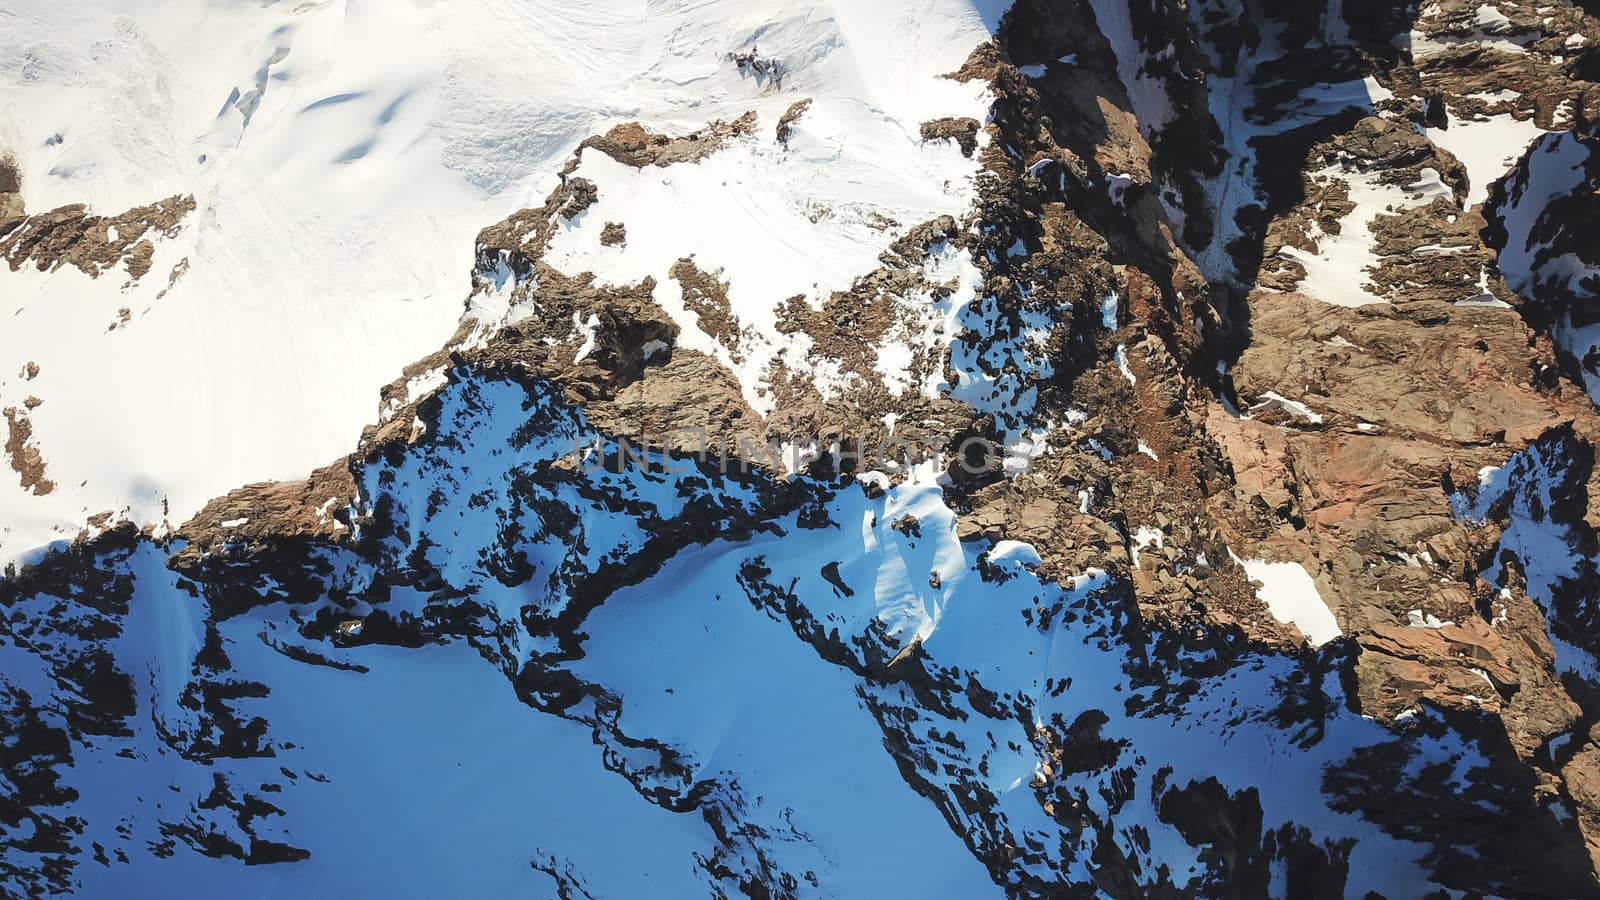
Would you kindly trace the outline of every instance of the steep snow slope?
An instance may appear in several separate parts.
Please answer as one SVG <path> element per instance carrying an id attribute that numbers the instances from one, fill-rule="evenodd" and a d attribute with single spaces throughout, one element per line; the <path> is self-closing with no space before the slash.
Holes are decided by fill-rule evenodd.
<path id="1" fill-rule="evenodd" d="M 206 638 L 191 600 L 161 576 L 160 555 L 143 553 L 130 562 L 140 574 L 118 653 L 119 664 L 135 677 L 140 706 L 131 737 L 84 748 L 66 781 L 82 798 L 63 810 L 92 824 L 82 837 L 127 864 L 81 868 L 83 894 L 161 893 L 177 883 L 242 894 L 339 892 L 360 871 L 373 895 L 539 895 L 550 890 L 550 878 L 532 865 L 554 859 L 581 868 L 592 890 L 622 897 L 653 888 L 683 895 L 695 889 L 693 854 L 710 850 L 709 836 L 640 799 L 596 759 L 588 731 L 564 720 L 529 714 L 504 679 L 465 645 L 361 654 L 362 672 L 300 663 L 263 642 L 270 638 L 294 642 L 294 633 L 280 634 L 282 609 L 231 620 L 219 633 L 236 675 L 273 686 L 270 694 L 242 706 L 246 713 L 271 722 L 277 748 L 272 756 L 197 767 L 164 747 L 159 729 L 184 727 L 180 676 Z M 215 825 L 216 840 L 238 839 L 254 852 L 262 839 L 341 849 L 273 870 L 259 881 L 234 862 L 184 850 L 164 859 L 145 850 L 173 838 L 162 822 L 205 822 L 206 807 L 184 809 L 187 800 L 211 796 L 218 779 L 282 811 L 257 810 L 260 820 Z M 632 847 L 634 864 L 624 868 L 605 864 L 617 841 Z"/>
<path id="2" fill-rule="evenodd" d="M 1425 846 L 1389 835 L 1360 813 L 1359 787 L 1343 807 L 1320 795 L 1319 782 L 1394 736 L 1343 706 L 1336 677 L 1304 669 L 1306 660 L 1199 640 L 1169 658 L 1182 683 L 1149 678 L 1139 659 L 1179 635 L 1135 632 L 1126 593 L 1099 569 L 1054 585 L 1038 577 L 1039 553 L 1024 542 L 964 543 L 930 468 L 874 496 L 858 481 L 773 518 L 751 539 L 691 542 L 648 578 L 614 591 L 593 610 L 580 605 L 614 565 L 642 555 L 711 507 L 736 518 L 764 511 L 760 485 L 684 500 L 684 488 L 704 475 L 630 471 L 564 483 L 560 458 L 596 435 L 554 396 L 497 379 L 461 378 L 441 389 L 434 441 L 394 465 L 379 461 L 361 474 L 388 514 L 371 569 L 329 547 L 332 590 L 372 590 L 365 630 L 331 644 L 317 625 L 342 614 L 330 598 L 290 606 L 274 601 L 222 620 L 149 542 L 108 551 L 98 564 L 122 579 L 108 589 L 80 581 L 93 567 L 57 569 L 60 580 L 17 604 L 0 657 L 8 674 L 3 714 L 24 748 L 69 756 L 38 759 L 66 803 L 29 793 L 33 848 L 0 857 L 10 867 L 82 858 L 63 883 L 87 890 L 202 883 L 233 893 L 328 890 L 355 877 L 384 896 L 552 890 L 548 877 L 594 896 L 628 896 L 646 888 L 680 897 L 777 882 L 783 895 L 853 897 L 902 890 L 954 897 L 1051 896 L 1052 885 L 1091 885 L 1106 854 L 1205 897 L 1227 877 L 1174 807 L 1204 783 L 1246 796 L 1278 847 L 1259 859 L 1260 876 L 1282 886 L 1326 870 L 1353 897 L 1372 889 L 1421 893 Z M 1462 789 L 1486 761 L 1478 749 L 1421 724 L 1389 747 L 1406 763 L 1387 788 L 1410 791 L 1426 782 Z M 55 682 L 102 691 L 99 704 L 56 703 Z M 266 569 L 245 592 L 283 593 Z M 470 483 L 489 500 L 431 492 Z M 512 587 L 502 567 L 514 558 L 530 570 Z M 511 434 L 526 421 L 539 427 L 525 444 Z M 54 730 L 67 745 L 29 739 Z"/>
<path id="3" fill-rule="evenodd" d="M 1508 284 L 1550 319 L 1552 336 L 1575 363 L 1591 399 L 1600 405 L 1600 321 L 1596 318 L 1595 301 L 1600 292 L 1600 264 L 1588 234 L 1595 215 L 1596 192 L 1600 190 L 1600 155 L 1579 134 L 1548 134 L 1537 140 L 1491 198 L 1490 217 L 1501 247 L 1499 266 Z"/>
<path id="4" fill-rule="evenodd" d="M 107 510 L 142 524 L 183 521 L 208 498 L 247 481 L 290 476 L 346 453 L 363 424 L 374 420 L 373 391 L 449 335 L 459 315 L 472 259 L 460 252 L 480 227 L 548 192 L 557 164 L 583 138 L 627 118 L 670 132 L 756 110 L 765 130 L 794 99 L 817 97 L 818 117 L 834 116 L 833 136 L 788 162 L 791 180 L 805 167 L 867 204 L 872 184 L 909 184 L 937 208 L 962 207 L 961 166 L 919 164 L 917 123 L 938 114 L 982 114 L 973 91 L 936 77 L 957 67 L 996 22 L 998 11 L 956 0 L 934 0 L 898 8 L 844 4 L 472 2 L 467 4 L 338 2 L 266 5 L 220 2 L 58 4 L 25 0 L 0 10 L 0 143 L 15 156 L 29 213 L 80 202 L 109 215 L 174 194 L 193 194 L 198 205 L 175 238 L 159 242 L 150 274 L 131 285 L 116 271 L 93 281 L 77 270 L 0 272 L 7 327 L 0 334 L 0 402 L 44 401 L 28 418 L 55 491 L 36 497 L 10 481 L 0 488 L 0 561 L 76 534 L 88 516 Z M 863 234 L 819 246 L 787 218 L 760 212 L 786 203 L 781 192 L 746 207 L 767 222 L 780 261 L 789 243 L 823 261 L 829 286 L 861 273 L 889 235 Z M 786 69 L 780 83 L 742 71 L 726 56 L 754 48 Z M 745 244 L 737 259 L 760 268 L 774 261 Z M 756 193 L 778 186 L 771 174 L 754 171 Z M 717 217 L 717 210 L 689 206 L 676 214 Z M 25 384 L 16 376 L 29 361 L 40 371 Z"/>

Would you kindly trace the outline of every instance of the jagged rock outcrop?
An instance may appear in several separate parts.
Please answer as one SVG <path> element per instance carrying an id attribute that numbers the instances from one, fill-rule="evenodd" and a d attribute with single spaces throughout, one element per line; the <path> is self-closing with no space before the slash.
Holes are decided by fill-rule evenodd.
<path id="1" fill-rule="evenodd" d="M 655 132 L 637 122 L 625 123 L 614 127 L 604 134 L 587 139 L 581 146 L 594 149 L 625 165 L 641 168 L 645 166 L 663 167 L 679 163 L 693 163 L 715 152 L 725 140 L 752 133 L 758 118 L 753 110 L 729 122 L 716 121 L 701 130 L 677 136 Z"/>
<path id="2" fill-rule="evenodd" d="M 0 156 L 0 223 L 11 223 L 23 216 L 24 210 L 19 178 L 14 160 Z"/>
<path id="3" fill-rule="evenodd" d="M 37 398 L 29 398 L 33 403 L 25 403 L 23 407 L 8 407 L 0 412 L 6 420 L 7 434 L 4 449 L 10 467 L 19 477 L 21 486 L 37 495 L 49 494 L 54 488 L 54 484 L 46 475 L 46 464 L 41 450 L 32 440 L 32 426 L 28 416 L 30 409 L 37 406 Z"/>
<path id="4" fill-rule="evenodd" d="M 249 485 L 214 500 L 172 532 L 107 526 L 0 580 L 0 638 L 26 677 L 0 691 L 0 773 L 19 790 L 0 807 L 0 869 L 31 893 L 72 889 L 91 859 L 109 868 L 181 852 L 287 868 L 324 852 L 295 823 L 347 805 L 371 760 L 345 749 L 314 701 L 329 691 L 411 772 L 412 720 L 460 723 L 464 740 L 539 721 L 504 778 L 582 779 L 580 799 L 613 781 L 651 820 L 618 833 L 681 836 L 659 873 L 715 896 L 802 897 L 856 889 L 843 855 L 867 832 L 955 856 L 949 889 L 1019 897 L 1598 896 L 1600 849 L 1600 537 L 1590 356 L 1591 245 L 1595 18 L 1581 10 L 1357 2 L 1283 8 L 1273 4 L 1021 0 L 950 79 L 985 96 L 988 115 L 929 118 L 907 140 L 968 167 L 969 207 L 905 222 L 855 208 L 807 206 L 801 219 L 838 226 L 807 248 L 874 242 L 849 274 L 772 302 L 727 257 L 675 249 L 636 269 L 578 265 L 652 252 L 652 224 L 609 218 L 611 159 L 641 178 L 716 174 L 732 198 L 826 140 L 795 141 L 830 98 L 798 99 L 768 134 L 751 114 L 673 138 L 634 121 L 582 142 L 545 200 L 479 232 L 471 292 L 458 331 L 390 384 L 354 452 L 298 481 Z M 103 223 L 71 209 L 13 223 L 0 250 L 100 270 L 124 258 L 85 237 Z M 573 894 L 593 876 L 542 847 L 515 846 L 509 856 Z M 74 779 L 91 770 L 142 776 L 159 759 L 164 805 Z M 753 50 L 729 58 L 771 92 L 806 75 Z M 1476 142 L 1513 133 L 1528 136 L 1505 172 Z M 436 675 L 455 696 L 412 716 L 409 697 Z M 8 409 L 23 485 L 42 463 Z M 484 731 L 452 707 L 511 700 Z M 454 789 L 448 763 L 422 753 L 415 770 Z M 80 817 L 76 783 L 111 798 Z M 415 784 L 420 809 L 449 809 L 431 784 Z M 823 754 L 848 774 L 834 782 L 814 766 Z"/>
<path id="5" fill-rule="evenodd" d="M 15 209 L 9 216 L 0 207 L 0 257 L 7 260 L 13 272 L 30 262 L 40 271 L 53 270 L 69 264 L 94 278 L 120 265 L 134 281 L 148 273 L 155 250 L 152 238 L 173 238 L 181 228 L 183 219 L 196 208 L 193 196 L 175 196 L 112 216 L 92 215 L 82 203 L 31 215 L 23 215 L 20 195 L 13 190 L 6 201 Z M 3 180 L 6 176 L 0 172 L 0 195 L 5 194 Z M 17 181 L 14 170 L 8 170 L 13 184 Z"/>

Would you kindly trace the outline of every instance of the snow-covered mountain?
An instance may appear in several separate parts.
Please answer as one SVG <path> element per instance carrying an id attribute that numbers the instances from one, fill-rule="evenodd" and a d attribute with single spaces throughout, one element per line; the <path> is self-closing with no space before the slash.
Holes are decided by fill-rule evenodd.
<path id="1" fill-rule="evenodd" d="M 1572 897 L 1600 895 L 1600 529 L 1594 241 L 1600 209 L 1600 20 L 1580 4 L 1092 0 L 861 2 L 165 2 L 0 3 L 0 407 L 6 420 L 0 508 L 0 895 L 714 897 Z"/>

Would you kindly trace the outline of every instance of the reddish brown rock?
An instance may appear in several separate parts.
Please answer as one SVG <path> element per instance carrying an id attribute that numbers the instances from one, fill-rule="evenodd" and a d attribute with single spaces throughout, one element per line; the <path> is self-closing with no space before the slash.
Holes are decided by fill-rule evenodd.
<path id="1" fill-rule="evenodd" d="M 121 264 L 135 281 L 148 272 L 154 248 L 151 238 L 176 237 L 185 216 L 196 208 L 193 196 L 175 196 L 110 217 L 91 215 L 85 205 L 75 204 L 0 225 L 0 258 L 7 259 L 13 272 L 30 262 L 43 272 L 71 264 L 93 278 Z"/>
<path id="2" fill-rule="evenodd" d="M 638 168 L 696 162 L 717 151 L 728 140 L 753 133 L 758 118 L 753 110 L 729 122 L 717 121 L 700 130 L 679 137 L 653 131 L 636 122 L 625 123 L 615 126 L 605 134 L 587 139 L 582 143 L 582 148 L 592 148 L 624 164 Z"/>

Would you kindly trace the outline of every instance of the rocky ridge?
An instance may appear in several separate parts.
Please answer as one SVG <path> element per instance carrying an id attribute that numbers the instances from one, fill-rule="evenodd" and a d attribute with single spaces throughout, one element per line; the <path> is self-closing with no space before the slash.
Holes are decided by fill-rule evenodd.
<path id="1" fill-rule="evenodd" d="M 677 139 L 627 125 L 584 143 L 546 201 L 480 233 L 474 289 L 458 333 L 384 390 L 382 415 L 355 453 L 300 482 L 242 487 L 166 535 L 110 526 L 0 583 L 8 637 L 74 690 L 60 708 L 12 689 L 7 777 L 24 789 L 8 814 L 8 872 L 32 892 L 70 887 L 85 850 L 56 773 L 96 735 L 119 736 L 141 701 L 116 643 L 141 584 L 166 580 L 206 621 L 178 705 L 155 715 L 162 742 L 186 759 L 254 760 L 289 750 L 239 702 L 273 686 L 226 675 L 240 627 L 307 666 L 362 666 L 368 647 L 467 644 L 534 709 L 583 726 L 615 773 L 653 806 L 702 819 L 714 839 L 696 865 L 713 893 L 803 897 L 826 883 L 787 816 L 741 786 L 750 773 L 706 773 L 692 739 L 635 730 L 603 628 L 653 590 L 736 596 L 829 667 L 847 672 L 898 772 L 1009 896 L 1421 895 L 1425 890 L 1589 897 L 1600 847 L 1594 666 L 1594 411 L 1570 333 L 1584 327 L 1582 212 L 1593 173 L 1566 161 L 1590 144 L 1595 85 L 1581 77 L 1597 22 L 1576 9 L 1490 21 L 1445 2 L 1416 17 L 1347 2 L 1319 13 L 1277 13 L 1263 4 L 1199 4 L 1147 14 L 1112 3 L 1017 3 L 996 36 L 951 77 L 987 86 L 991 118 L 930 120 L 920 137 L 955 140 L 977 162 L 977 201 L 967 215 L 886 227 L 899 237 L 848 290 L 790 304 L 775 316 L 777 332 L 805 342 L 806 365 L 778 351 L 760 372 L 773 406 L 757 410 L 744 368 L 771 336 L 739 313 L 722 276 L 682 256 L 667 279 L 620 283 L 550 263 L 554 245 L 609 189 L 583 166 L 587 149 L 634 168 L 702 165 L 738 142 L 766 141 L 753 116 Z M 285 810 L 217 774 L 180 820 L 160 823 L 166 846 L 260 864 L 317 854 L 277 829 Z M 1480 175 L 1427 130 L 1497 117 L 1549 129 L 1479 204 L 1465 202 Z M 839 537 L 861 522 L 898 556 L 919 598 L 985 638 L 953 644 L 954 627 L 865 600 L 888 563 Z M 1295 565 L 1343 637 L 1311 647 L 1259 573 Z M 1200 745 L 1287 767 L 1300 780 L 1291 791 L 1188 759 Z M 900 472 L 864 471 L 844 451 L 895 435 L 917 448 Z M 1060 641 L 1078 661 L 1031 672 L 1010 661 Z M 900 338 L 918 346 L 898 382 L 880 372 L 881 349 Z M 1544 190 L 1539 153 L 1583 175 L 1563 195 Z M 965 438 L 1000 448 L 976 467 L 956 464 Z M 963 296 L 965 307 L 924 331 L 924 310 Z M 582 873 L 547 861 L 534 866 L 564 886 L 583 885 Z M 1337 289 L 1317 276 L 1355 260 L 1367 267 Z M 1016 770 L 1025 788 L 998 789 L 995 772 Z M 684 346 L 690 324 L 711 340 L 704 350 Z M 1538 245 L 1518 270 L 1507 252 Z"/>

